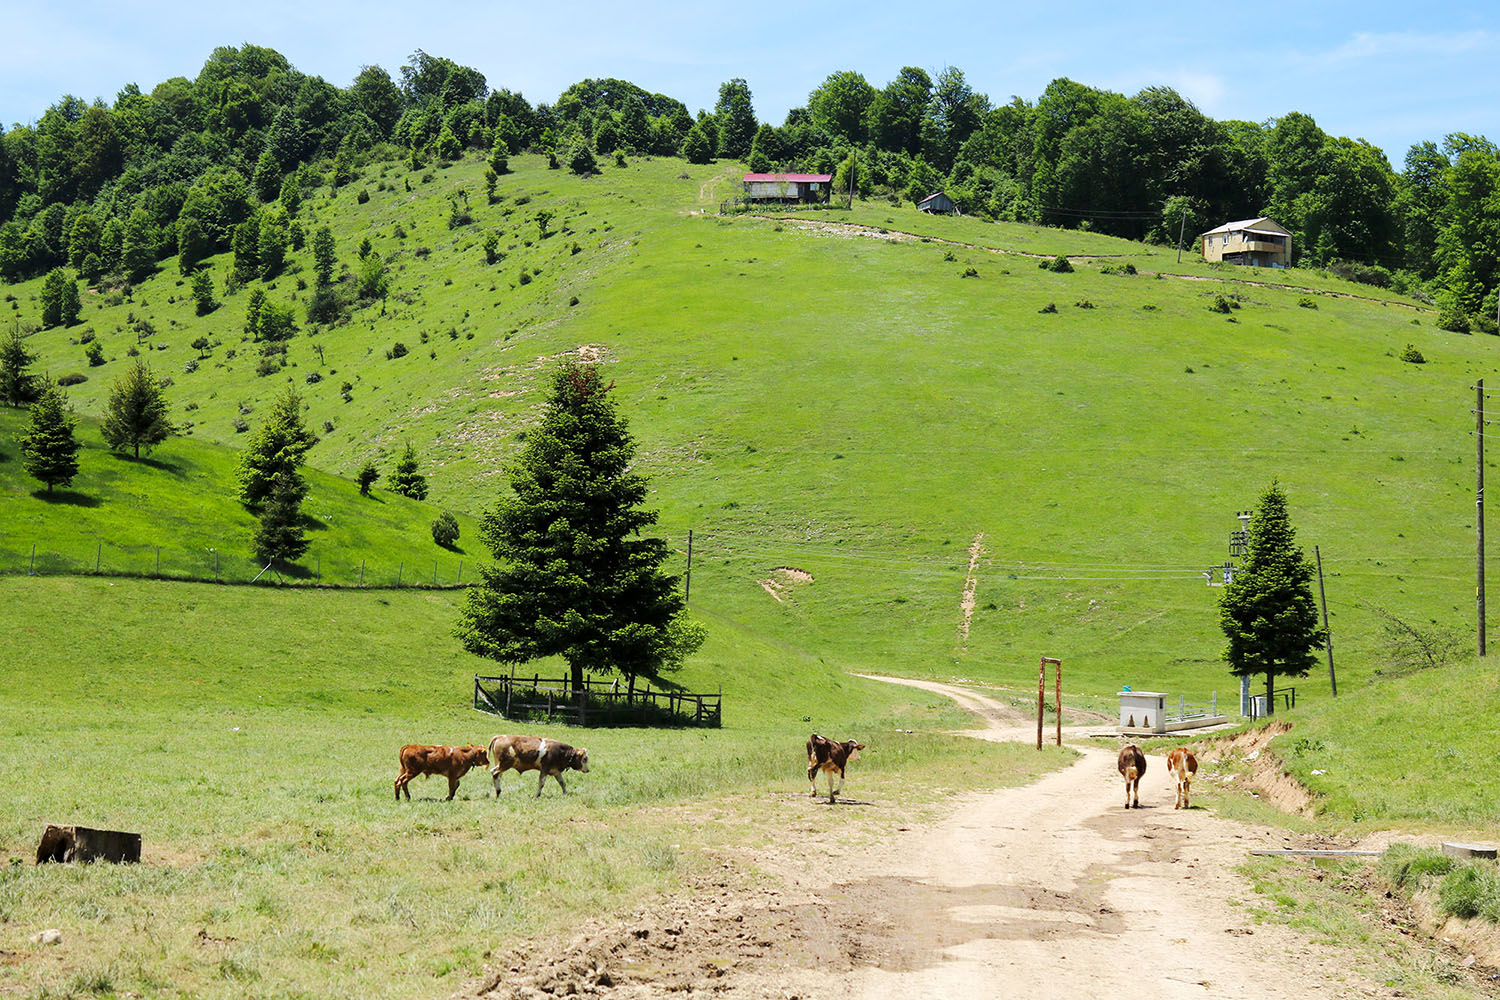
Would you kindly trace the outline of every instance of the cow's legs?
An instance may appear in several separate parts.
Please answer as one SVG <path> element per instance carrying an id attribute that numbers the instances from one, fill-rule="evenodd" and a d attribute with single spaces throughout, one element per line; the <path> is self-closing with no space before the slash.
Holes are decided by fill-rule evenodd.
<path id="1" fill-rule="evenodd" d="M 816 764 L 811 764 L 808 769 L 808 778 L 811 788 L 811 797 L 817 798 L 818 794 L 816 787 L 816 776 L 819 770 Z"/>
<path id="2" fill-rule="evenodd" d="M 1181 798 L 1182 802 L 1181 807 L 1185 809 L 1189 808 L 1189 802 L 1191 777 L 1186 777 L 1181 784 Z"/>
<path id="3" fill-rule="evenodd" d="M 452 801 L 459 786 L 459 779 L 451 775 L 448 776 L 449 792 L 446 801 Z"/>
<path id="4" fill-rule="evenodd" d="M 539 771 L 539 777 L 536 797 L 540 798 L 545 780 L 546 776 L 545 771 Z"/>
<path id="5" fill-rule="evenodd" d="M 560 773 L 554 776 L 556 780 L 562 790 L 563 794 L 567 794 L 565 784 L 562 776 Z"/>
<path id="6" fill-rule="evenodd" d="M 403 788 L 403 779 L 407 776 L 404 770 L 394 782 L 394 792 L 396 801 L 400 802 Z"/>
<path id="7" fill-rule="evenodd" d="M 501 776 L 502 772 L 498 767 L 491 770 L 492 781 L 496 797 L 499 797 L 501 793 Z"/>

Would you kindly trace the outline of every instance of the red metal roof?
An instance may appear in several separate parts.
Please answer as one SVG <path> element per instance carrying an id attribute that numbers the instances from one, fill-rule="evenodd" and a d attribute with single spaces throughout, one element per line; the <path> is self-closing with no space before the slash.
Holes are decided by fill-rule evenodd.
<path id="1" fill-rule="evenodd" d="M 796 182 L 815 182 L 826 183 L 831 182 L 833 175 L 792 173 L 781 174 L 767 173 L 748 173 L 743 177 L 744 182 L 766 182 L 773 183 Z"/>

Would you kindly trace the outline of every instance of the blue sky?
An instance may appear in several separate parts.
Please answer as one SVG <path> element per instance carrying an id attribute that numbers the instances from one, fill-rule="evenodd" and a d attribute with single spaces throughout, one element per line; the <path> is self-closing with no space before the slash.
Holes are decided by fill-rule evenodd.
<path id="1" fill-rule="evenodd" d="M 0 63 L 0 123 L 32 122 L 64 93 L 110 101 L 123 83 L 136 82 L 145 89 L 170 76 L 194 77 L 213 46 L 251 42 L 279 49 L 298 69 L 346 86 L 363 64 L 379 64 L 394 76 L 416 47 L 484 71 L 492 87 L 519 89 L 533 102 L 553 100 L 570 83 L 588 76 L 616 76 L 682 99 L 692 110 L 713 105 L 721 81 L 743 76 L 751 86 L 758 116 L 777 122 L 832 70 L 855 69 L 881 87 L 904 65 L 962 68 L 973 87 L 999 102 L 1016 95 L 1033 101 L 1051 79 L 1061 76 L 1128 94 L 1153 83 L 1173 86 L 1213 117 L 1261 121 L 1296 109 L 1310 114 L 1330 133 L 1365 138 L 1385 149 L 1398 170 L 1409 144 L 1460 130 L 1500 140 L 1500 8 L 1492 2 L 1335 2 L 1141 5 L 1091 2 L 966 5 L 869 2 L 851 5 L 847 21 L 806 11 L 836 11 L 839 5 L 706 5 L 695 3 L 471 3 L 314 0 L 238 4 L 0 1 L 7 37 Z"/>

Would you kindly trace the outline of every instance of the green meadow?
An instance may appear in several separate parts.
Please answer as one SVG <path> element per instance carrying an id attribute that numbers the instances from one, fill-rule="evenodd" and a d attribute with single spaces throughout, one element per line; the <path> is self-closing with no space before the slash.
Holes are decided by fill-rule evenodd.
<path id="1" fill-rule="evenodd" d="M 1497 341 L 1438 331 L 1432 311 L 1400 296 L 1303 270 L 1246 272 L 1175 259 L 1176 251 L 1080 232 L 924 216 L 909 206 L 859 202 L 853 210 L 718 216 L 739 168 L 646 157 L 583 179 L 519 155 L 486 205 L 479 158 L 420 170 L 370 163 L 350 186 L 308 199 L 303 226 L 331 225 L 346 268 L 363 238 L 389 263 L 390 296 L 289 340 L 286 367 L 258 376 L 259 346 L 242 333 L 248 289 L 223 295 L 229 255 L 209 260 L 222 306 L 200 318 L 173 261 L 130 293 L 86 292 L 83 324 L 30 335 L 42 371 L 89 376 L 69 391 L 87 448 L 71 490 L 49 502 L 19 468 L 20 413 L 0 413 L 0 569 L 0 654 L 17 667 L 0 674 L 0 759 L 23 778 L 0 815 L 7 855 L 24 860 L 47 820 L 142 829 L 151 864 L 132 870 L 2 869 L 0 949 L 15 950 L 33 928 L 64 924 L 69 944 L 34 963 L 0 964 L 0 991 L 49 990 L 172 996 L 424 996 L 455 986 L 547 899 L 558 913 L 594 913 L 671 885 L 715 852 L 769 837 L 786 818 L 820 831 L 848 822 L 843 810 L 802 811 L 801 743 L 809 730 L 869 739 L 849 791 L 883 808 L 860 811 L 857 836 L 873 836 L 929 806 L 929 794 L 1026 778 L 1065 759 L 947 738 L 965 719 L 941 699 L 852 678 L 860 670 L 971 681 L 1025 695 L 1040 655 L 1061 657 L 1068 703 L 1108 714 L 1120 684 L 1235 705 L 1207 571 L 1226 560 L 1229 531 L 1273 479 L 1283 484 L 1301 544 L 1322 554 L 1342 695 L 1334 702 L 1323 670 L 1299 682 L 1289 766 L 1326 798 L 1329 825 L 1404 822 L 1459 829 L 1493 822 L 1489 779 L 1420 765 L 1442 751 L 1482 770 L 1480 741 L 1458 742 L 1435 683 L 1478 731 L 1490 699 L 1477 667 L 1391 678 L 1381 610 L 1428 629 L 1468 630 L 1473 611 L 1473 381 L 1491 376 Z M 387 801 L 401 743 L 481 740 L 505 725 L 469 708 L 470 676 L 495 667 L 462 653 L 451 636 L 457 592 L 219 587 L 144 579 L 23 575 L 35 540 L 43 573 L 102 569 L 150 576 L 161 545 L 164 575 L 203 578 L 213 549 L 245 578 L 250 518 L 228 489 L 239 431 L 292 383 L 321 442 L 309 453 L 313 547 L 299 577 L 350 583 L 357 563 L 382 561 L 377 586 L 408 572 L 446 584 L 485 556 L 474 532 L 539 411 L 548 372 L 565 355 L 607 365 L 679 574 L 691 569 L 691 611 L 709 627 L 709 644 L 673 682 L 726 693 L 722 732 L 582 732 L 596 771 L 534 802 L 520 780 L 497 802 L 480 774 L 448 805 L 438 782 L 419 786 L 410 807 Z M 133 350 L 174 381 L 167 391 L 183 433 L 137 464 L 105 453 L 92 423 Z M 368 459 L 386 469 L 409 441 L 419 451 L 433 502 L 361 498 L 349 478 Z M 312 262 L 304 250 L 266 294 L 304 307 Z M 427 527 L 439 508 L 461 512 L 460 553 L 437 549 Z M 27 324 L 39 317 L 36 281 L 8 287 L 10 315 Z M 1382 791 L 1361 777 L 1383 739 L 1400 788 Z M 464 195 L 474 222 L 449 228 L 452 200 Z M 83 333 L 102 343 L 106 364 L 86 366 Z M 1036 266 L 1056 254 L 1076 255 L 1073 274 Z M 454 924 L 486 926 L 483 940 L 452 940 Z M 493 232 L 503 258 L 487 266 L 483 241 Z M 1427 363 L 1399 359 L 1410 343 Z"/>

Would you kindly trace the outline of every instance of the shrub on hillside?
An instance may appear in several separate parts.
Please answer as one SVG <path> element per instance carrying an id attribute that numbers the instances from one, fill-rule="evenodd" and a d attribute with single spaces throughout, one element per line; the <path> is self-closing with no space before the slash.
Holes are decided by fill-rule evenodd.
<path id="1" fill-rule="evenodd" d="M 960 276 L 962 278 L 979 278 L 979 273 L 976 268 L 972 266 L 967 266 Z"/>
<path id="2" fill-rule="evenodd" d="M 58 385 L 64 387 L 80 384 L 87 381 L 88 377 L 81 373 L 71 373 L 60 377 L 56 380 Z"/>
<path id="3" fill-rule="evenodd" d="M 1216 293 L 1212 301 L 1209 306 L 1210 311 L 1223 314 L 1229 314 L 1232 308 L 1230 300 L 1226 298 L 1223 294 Z"/>
<path id="4" fill-rule="evenodd" d="M 452 513 L 445 510 L 431 523 L 431 531 L 434 542 L 443 548 L 451 548 L 460 536 L 460 526 Z"/>
<path id="5" fill-rule="evenodd" d="M 1044 314 L 1055 313 L 1058 311 L 1055 303 L 1049 303 L 1038 311 L 1040 313 Z"/>
<path id="6" fill-rule="evenodd" d="M 1047 260 L 1040 261 L 1038 265 L 1039 269 L 1048 270 L 1057 273 L 1072 273 L 1074 269 L 1067 256 L 1060 255 L 1049 261 Z"/>
<path id="7" fill-rule="evenodd" d="M 85 356 L 90 366 L 94 367 L 101 366 L 106 363 L 106 360 L 100 343 L 96 340 L 90 340 L 85 347 Z"/>
<path id="8" fill-rule="evenodd" d="M 387 350 L 385 355 L 388 360 L 394 359 L 406 356 L 408 352 L 407 348 L 402 342 L 397 341 Z"/>
<path id="9" fill-rule="evenodd" d="M 1466 334 L 1470 332 L 1470 324 L 1468 318 L 1461 309 L 1455 305 L 1449 305 L 1442 310 L 1437 321 L 1437 326 L 1441 329 L 1453 332 Z"/>
<path id="10" fill-rule="evenodd" d="M 1378 871 L 1383 880 L 1391 887 L 1397 889 L 1419 889 L 1431 878 L 1444 876 L 1455 867 L 1454 859 L 1431 848 L 1424 848 L 1409 844 L 1397 843 L 1388 848 L 1378 861 Z"/>
<path id="11" fill-rule="evenodd" d="M 1423 354 L 1413 344 L 1408 343 L 1400 355 L 1400 359 L 1404 362 L 1415 364 L 1424 364 L 1426 360 Z"/>
<path id="12" fill-rule="evenodd" d="M 1317 310 L 1318 304 L 1310 297 L 1304 296 L 1299 299 L 1297 304 L 1301 308 Z"/>
<path id="13" fill-rule="evenodd" d="M 1328 265 L 1327 271 L 1340 278 L 1381 288 L 1389 288 L 1393 282 L 1393 275 L 1389 270 L 1378 265 L 1367 265 L 1359 262 L 1336 260 Z"/>

